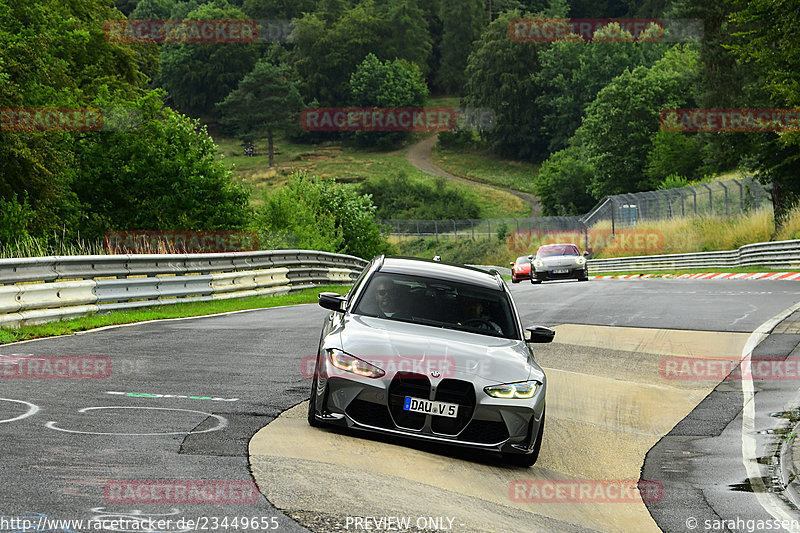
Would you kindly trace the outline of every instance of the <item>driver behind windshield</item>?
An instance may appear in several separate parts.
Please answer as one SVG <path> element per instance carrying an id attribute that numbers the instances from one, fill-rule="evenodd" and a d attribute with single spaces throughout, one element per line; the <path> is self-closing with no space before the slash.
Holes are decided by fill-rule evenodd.
<path id="1" fill-rule="evenodd" d="M 481 299 L 473 297 L 465 297 L 463 305 L 463 317 L 459 324 L 469 327 L 480 329 L 488 330 L 501 335 L 503 334 L 502 329 L 497 323 L 493 321 L 491 316 L 487 315 L 484 308 L 485 302 Z"/>

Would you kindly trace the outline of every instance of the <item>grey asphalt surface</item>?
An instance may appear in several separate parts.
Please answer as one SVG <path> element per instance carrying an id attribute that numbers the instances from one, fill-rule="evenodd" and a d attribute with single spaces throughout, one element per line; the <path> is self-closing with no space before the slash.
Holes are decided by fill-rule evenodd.
<path id="1" fill-rule="evenodd" d="M 537 286 L 525 281 L 511 285 L 514 298 L 525 325 L 529 322 L 544 325 L 556 325 L 561 323 L 734 332 L 751 332 L 762 323 L 800 300 L 800 283 L 776 281 L 742 280 L 669 280 L 665 279 L 625 280 L 608 279 L 579 282 L 570 280 L 545 282 Z"/>
<path id="2" fill-rule="evenodd" d="M 12 355 L 89 355 L 110 357 L 113 371 L 107 379 L 75 380 L 0 379 L 0 442 L 3 466 L 0 488 L 0 516 L 21 516 L 39 512 L 52 518 L 87 519 L 98 516 L 163 517 L 277 517 L 282 531 L 303 531 L 261 497 L 253 504 L 112 504 L 103 498 L 107 480 L 250 480 L 246 445 L 253 434 L 284 410 L 307 398 L 310 385 L 301 372 L 302 358 L 315 354 L 321 322 L 327 312 L 314 304 L 194 319 L 156 322 L 0 347 L 0 362 Z M 800 284 L 781 281 L 749 281 L 605 280 L 587 282 L 520 283 L 512 289 L 524 323 L 554 324 L 567 323 L 748 332 L 800 299 Z M 107 392 L 124 392 L 223 398 L 235 401 L 165 397 L 134 397 Z M 2 422 L 22 415 L 28 408 L 9 399 L 37 405 L 41 411 L 20 421 Z M 188 435 L 184 433 L 213 428 L 218 422 L 210 414 L 225 418 L 229 425 L 218 431 Z M 736 503 L 732 490 L 721 489 L 720 500 Z M 715 471 L 715 479 L 741 479 L 741 475 Z M 130 433 L 179 432 L 183 435 L 134 436 Z M 87 407 L 123 407 L 135 409 L 106 409 L 78 412 Z M 50 422 L 76 433 L 69 433 L 45 427 Z M 122 435 L 90 435 L 85 432 L 118 433 Z M 731 409 L 722 400 L 719 412 Z"/>

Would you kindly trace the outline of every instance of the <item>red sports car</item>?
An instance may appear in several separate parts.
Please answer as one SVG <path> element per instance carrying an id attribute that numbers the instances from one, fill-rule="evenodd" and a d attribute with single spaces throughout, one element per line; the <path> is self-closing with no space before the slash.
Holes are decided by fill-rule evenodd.
<path id="1" fill-rule="evenodd" d="M 528 255 L 518 257 L 515 262 L 510 263 L 512 271 L 512 283 L 517 283 L 523 280 L 528 280 L 532 279 L 531 268 L 531 260 Z"/>

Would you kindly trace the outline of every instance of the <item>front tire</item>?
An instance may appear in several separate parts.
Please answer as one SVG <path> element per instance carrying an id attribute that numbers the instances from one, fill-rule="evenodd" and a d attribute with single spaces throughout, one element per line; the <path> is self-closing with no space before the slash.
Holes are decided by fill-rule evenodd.
<path id="1" fill-rule="evenodd" d="M 316 404 L 318 383 L 319 363 L 318 359 L 315 367 L 308 407 L 307 418 L 309 425 L 316 428 L 321 428 L 325 426 L 325 424 L 319 421 L 316 417 Z"/>

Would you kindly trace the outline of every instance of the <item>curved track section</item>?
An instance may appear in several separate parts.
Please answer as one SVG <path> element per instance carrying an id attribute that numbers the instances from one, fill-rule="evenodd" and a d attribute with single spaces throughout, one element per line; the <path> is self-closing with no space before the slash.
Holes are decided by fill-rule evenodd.
<path id="1" fill-rule="evenodd" d="M 0 364 L 15 366 L 23 356 L 103 356 L 112 363 L 111 374 L 101 379 L 1 379 L 0 440 L 4 448 L 4 482 L 0 487 L 0 516 L 28 516 L 33 513 L 63 520 L 121 516 L 140 521 L 156 516 L 180 518 L 249 516 L 275 520 L 281 531 L 342 531 L 348 518 L 403 516 L 441 520 L 422 524 L 457 531 L 543 530 L 684 531 L 654 520 L 643 503 L 533 503 L 515 498 L 508 485 L 516 480 L 638 480 L 647 452 L 699 405 L 719 381 L 665 380 L 659 365 L 664 357 L 682 356 L 696 358 L 740 357 L 744 339 L 762 323 L 800 300 L 800 286 L 789 282 L 645 281 L 521 284 L 512 288 L 525 322 L 557 326 L 557 343 L 537 349 L 537 358 L 549 372 L 548 422 L 540 463 L 529 469 L 510 468 L 494 457 L 309 428 L 298 414 L 311 384 L 303 377 L 302 358 L 314 354 L 324 310 L 316 306 L 296 306 L 192 319 L 161 321 L 0 347 Z M 254 474 L 263 495 L 251 502 L 116 501 L 105 493 L 109 482 L 131 480 L 251 481 Z M 698 464 L 667 464 L 660 466 L 690 469 L 680 479 L 695 484 Z M 715 479 L 742 479 L 738 472 L 714 471 Z M 723 485 L 717 494 L 724 502 L 735 490 Z M 763 412 L 756 392 L 756 425 Z M 665 495 L 671 485 L 663 474 Z"/>

